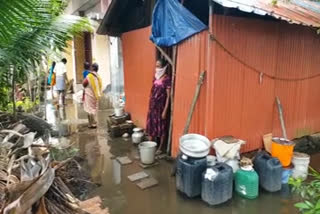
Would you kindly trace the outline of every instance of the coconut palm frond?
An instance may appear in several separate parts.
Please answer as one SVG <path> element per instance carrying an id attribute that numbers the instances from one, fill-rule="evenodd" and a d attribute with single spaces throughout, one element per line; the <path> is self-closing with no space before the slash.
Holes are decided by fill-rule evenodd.
<path id="1" fill-rule="evenodd" d="M 0 0 L 1 7 L 0 8 L 0 86 L 7 86 L 12 78 L 12 66 L 22 74 L 34 72 L 36 68 L 48 54 L 56 50 L 64 50 L 67 41 L 72 39 L 76 35 L 83 32 L 92 30 L 88 19 L 75 16 L 62 15 L 66 5 L 67 0 Z"/>

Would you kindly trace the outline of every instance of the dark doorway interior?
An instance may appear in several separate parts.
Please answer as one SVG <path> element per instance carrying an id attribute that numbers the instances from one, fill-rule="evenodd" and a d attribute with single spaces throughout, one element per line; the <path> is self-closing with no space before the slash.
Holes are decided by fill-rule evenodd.
<path id="1" fill-rule="evenodd" d="M 92 63 L 92 50 L 91 35 L 89 32 L 85 32 L 84 35 L 84 40 L 85 56 L 85 61 L 90 63 L 91 65 Z"/>

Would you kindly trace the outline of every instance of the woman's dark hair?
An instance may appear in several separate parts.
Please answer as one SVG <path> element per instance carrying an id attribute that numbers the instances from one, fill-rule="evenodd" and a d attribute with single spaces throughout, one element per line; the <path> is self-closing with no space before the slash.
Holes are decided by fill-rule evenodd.
<path id="1" fill-rule="evenodd" d="M 99 68 L 99 65 L 97 63 L 93 63 L 92 66 L 91 66 L 93 71 L 98 72 Z"/>
<path id="2" fill-rule="evenodd" d="M 56 65 L 56 62 L 54 61 L 53 60 L 51 68 L 52 67 L 54 69 Z"/>
<path id="3" fill-rule="evenodd" d="M 64 58 L 60 61 L 63 62 L 65 65 L 67 63 L 67 59 L 65 58 Z"/>
<path id="4" fill-rule="evenodd" d="M 84 64 L 84 68 L 85 70 L 89 70 L 90 68 L 90 63 L 89 62 L 85 62 Z"/>
<path id="5" fill-rule="evenodd" d="M 157 61 L 159 61 L 161 63 L 161 67 L 165 67 L 167 65 L 167 61 L 166 60 L 162 58 L 158 58 Z"/>

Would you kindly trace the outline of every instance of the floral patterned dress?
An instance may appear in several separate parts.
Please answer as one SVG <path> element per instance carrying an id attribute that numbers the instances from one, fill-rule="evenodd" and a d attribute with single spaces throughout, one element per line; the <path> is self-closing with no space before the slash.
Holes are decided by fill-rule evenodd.
<path id="1" fill-rule="evenodd" d="M 171 89 L 171 80 L 169 76 L 166 76 L 158 80 L 154 80 L 153 85 L 151 92 L 149 107 L 149 110 L 147 118 L 147 126 L 146 131 L 148 135 L 154 138 L 157 137 L 161 137 L 166 136 L 168 129 L 168 119 L 162 119 L 162 113 L 165 107 L 167 97 L 167 93 L 166 91 L 167 89 Z M 167 117 L 165 118 L 169 118 L 167 112 Z"/>

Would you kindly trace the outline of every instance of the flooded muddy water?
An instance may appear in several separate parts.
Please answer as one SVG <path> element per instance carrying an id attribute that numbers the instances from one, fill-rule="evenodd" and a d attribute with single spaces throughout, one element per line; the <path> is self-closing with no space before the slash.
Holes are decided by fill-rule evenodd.
<path id="1" fill-rule="evenodd" d="M 102 198 L 104 206 L 109 208 L 111 214 L 169 214 L 173 213 L 184 214 L 268 214 L 294 214 L 299 212 L 293 207 L 293 201 L 288 187 L 281 192 L 270 194 L 272 193 L 260 192 L 259 199 L 251 200 L 244 199 L 234 194 L 233 200 L 220 206 L 211 207 L 202 202 L 200 198 L 190 199 L 176 191 L 175 182 L 175 178 L 171 176 L 171 171 L 172 163 L 165 160 L 161 160 L 159 165 L 144 170 L 149 174 L 158 180 L 159 184 L 152 188 L 144 190 L 140 190 L 135 184 L 128 180 L 127 176 L 143 170 L 136 159 L 138 155 L 137 147 L 132 144 L 130 140 L 118 139 L 111 139 L 108 135 L 107 130 L 106 119 L 108 115 L 109 111 L 100 111 L 98 115 L 98 119 L 99 128 L 96 130 L 86 128 L 86 115 L 83 111 L 81 105 L 68 104 L 62 112 L 52 106 L 47 107 L 47 114 L 54 114 L 48 117 L 49 122 L 54 123 L 61 136 L 66 135 L 70 141 L 75 142 L 80 151 L 80 155 L 86 158 L 88 162 L 89 168 L 93 181 L 100 184 L 88 197 L 99 195 Z M 128 156 L 134 163 L 122 167 L 114 158 L 118 156 Z"/>

